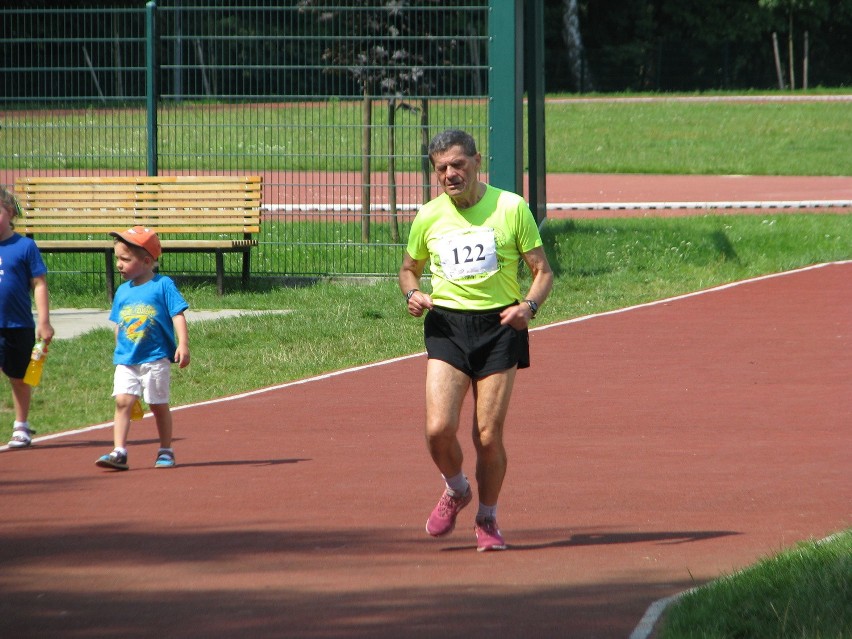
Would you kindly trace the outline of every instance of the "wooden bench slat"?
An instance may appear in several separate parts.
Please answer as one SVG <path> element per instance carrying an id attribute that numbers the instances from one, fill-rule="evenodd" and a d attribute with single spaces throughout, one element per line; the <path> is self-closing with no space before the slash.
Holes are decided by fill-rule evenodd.
<path id="1" fill-rule="evenodd" d="M 220 190 L 210 191 L 204 190 L 172 192 L 130 192 L 123 190 L 102 191 L 79 189 L 72 191 L 50 191 L 44 190 L 24 192 L 18 198 L 22 205 L 33 206 L 33 203 L 41 201 L 60 202 L 67 199 L 76 200 L 95 200 L 108 202 L 125 200 L 129 202 L 156 200 L 172 201 L 181 199 L 185 200 L 216 201 L 226 200 L 257 201 L 261 200 L 261 191 L 242 191 Z"/>
<path id="2" fill-rule="evenodd" d="M 113 230 L 121 230 L 125 227 L 139 225 L 155 229 L 158 233 L 167 232 L 166 227 L 178 224 L 183 226 L 190 225 L 197 227 L 207 226 L 211 227 L 221 226 L 246 225 L 257 226 L 261 220 L 255 216 L 220 216 L 208 215 L 186 216 L 181 211 L 181 215 L 147 215 L 142 213 L 135 215 L 121 215 L 78 217 L 73 215 L 63 216 L 52 216 L 48 218 L 30 218 L 19 221 L 16 226 L 20 228 L 31 228 L 45 232 L 44 227 L 56 227 L 64 228 L 64 232 L 85 232 L 80 230 L 88 227 L 97 228 L 109 228 Z"/>
<path id="3" fill-rule="evenodd" d="M 244 193 L 259 194 L 262 190 L 261 185 L 231 185 L 210 183 L 203 185 L 184 185 L 162 188 L 154 185 L 148 186 L 116 185 L 98 185 L 78 184 L 56 185 L 47 184 L 41 185 L 17 185 L 17 191 L 24 198 L 33 193 L 47 193 L 51 194 L 64 193 L 96 193 L 101 194 L 126 193 L 131 195 L 142 194 L 202 193 L 206 192 L 215 193 L 219 192 L 240 194 Z"/>
<path id="4" fill-rule="evenodd" d="M 34 232 L 54 232 L 45 230 L 46 227 L 56 227 L 67 233 L 82 232 L 89 228 L 100 229 L 122 230 L 137 225 L 154 229 L 159 233 L 169 232 L 167 228 L 175 225 L 188 226 L 195 228 L 209 227 L 211 232 L 215 232 L 216 227 L 231 226 L 258 226 L 260 222 L 259 218 L 249 216 L 236 218 L 232 217 L 198 216 L 157 216 L 137 215 L 135 216 L 118 216 L 79 218 L 71 216 L 21 220 L 15 226 L 19 229 L 32 228 Z"/>
<path id="5" fill-rule="evenodd" d="M 26 219 L 35 221 L 42 220 L 80 220 L 81 225 L 85 221 L 102 222 L 108 220 L 140 219 L 146 218 L 167 220 L 179 216 L 189 219 L 200 220 L 208 219 L 213 220 L 260 220 L 260 211 L 251 209 L 234 208 L 229 210 L 219 209 L 140 209 L 136 210 L 126 209 L 118 209 L 107 211 L 81 208 L 77 209 L 48 210 L 38 209 L 38 215 L 26 214 Z"/>
<path id="6" fill-rule="evenodd" d="M 40 222 L 46 220 L 55 220 L 61 223 L 69 221 L 76 221 L 80 224 L 101 224 L 115 220 L 151 220 L 155 222 L 159 220 L 167 221 L 178 218 L 199 223 L 209 220 L 215 223 L 250 220 L 256 222 L 261 220 L 260 211 L 249 209 L 205 209 L 197 210 L 181 208 L 177 209 L 148 209 L 130 210 L 126 209 L 106 210 L 83 209 L 45 210 L 38 210 L 34 212 L 28 212 L 20 220 L 25 221 Z"/>
<path id="7" fill-rule="evenodd" d="M 233 249 L 246 248 L 257 246 L 257 240 L 163 240 L 161 244 L 164 251 L 179 249 L 204 248 Z M 96 240 L 42 240 L 38 242 L 39 249 L 48 252 L 53 249 L 76 249 L 111 250 L 114 245 L 114 241 L 110 239 L 104 240 Z"/>
<path id="8" fill-rule="evenodd" d="M 52 202 L 61 202 L 67 199 L 76 200 L 95 200 L 108 202 L 119 201 L 125 201 L 129 202 L 159 200 L 168 201 L 181 200 L 218 201 L 227 200 L 250 201 L 257 201 L 261 200 L 261 193 L 254 191 L 185 191 L 170 193 L 157 192 L 153 193 L 118 191 L 108 191 L 102 192 L 81 190 L 71 192 L 61 191 L 34 191 L 24 194 L 18 198 L 22 205 L 32 206 L 37 202 L 43 201 Z"/>
<path id="9" fill-rule="evenodd" d="M 194 219 L 190 218 L 152 219 L 141 216 L 134 218 L 116 218 L 92 220 L 58 219 L 24 221 L 16 225 L 16 229 L 23 233 L 85 233 L 119 231 L 135 226 L 142 226 L 156 230 L 158 234 L 180 232 L 188 232 L 184 229 L 198 229 L 194 232 L 220 233 L 225 228 L 235 227 L 240 229 L 247 228 L 256 228 L 260 225 L 257 219 Z M 180 231 L 174 231 L 173 228 L 180 228 Z"/>
<path id="10" fill-rule="evenodd" d="M 189 224 L 197 226 L 211 225 L 209 226 L 241 224 L 259 225 L 261 219 L 257 216 L 227 216 L 205 215 L 187 215 L 183 213 L 172 215 L 154 215 L 141 213 L 133 215 L 127 215 L 91 216 L 85 217 L 69 215 L 65 216 L 52 216 L 48 218 L 32 218 L 21 220 L 17 223 L 17 227 L 28 226 L 37 227 L 54 225 L 79 227 L 88 226 L 108 226 L 112 227 L 126 225 L 139 225 L 157 229 L 179 220 L 181 224 Z"/>
<path id="11" fill-rule="evenodd" d="M 236 189 L 218 188 L 214 185 L 210 188 L 201 188 L 173 190 L 138 190 L 114 189 L 76 188 L 72 190 L 43 188 L 19 191 L 19 199 L 23 202 L 28 202 L 37 197 L 49 200 L 59 200 L 63 198 L 81 199 L 92 198 L 109 200 L 120 199 L 172 199 L 181 195 L 186 195 L 195 198 L 202 197 L 215 200 L 232 198 L 239 199 L 260 199 L 261 195 L 260 189 Z"/>
<path id="12" fill-rule="evenodd" d="M 262 183 L 262 176 L 244 176 L 224 175 L 206 176 L 200 175 L 160 176 L 149 176 L 143 175 L 133 176 L 123 175 L 121 176 L 27 176 L 18 178 L 15 184 L 114 184 L 118 183 L 135 184 L 204 183 L 214 182 L 219 183 L 256 184 Z"/>
<path id="13" fill-rule="evenodd" d="M 110 231 L 123 230 L 128 226 L 105 225 L 101 226 L 71 227 L 67 226 L 25 226 L 15 229 L 24 234 L 36 233 L 41 234 L 68 234 L 109 235 Z M 183 234 L 202 233 L 212 234 L 229 233 L 238 233 L 247 234 L 259 233 L 259 227 L 248 225 L 190 226 L 176 226 L 171 225 L 157 227 L 157 233 L 179 233 Z M 39 239 L 35 237 L 37 244 Z"/>
<path id="14" fill-rule="evenodd" d="M 54 189 L 67 188 L 109 189 L 114 188 L 133 190 L 146 190 L 201 188 L 207 188 L 211 185 L 220 185 L 228 189 L 254 189 L 262 187 L 262 178 L 256 178 L 236 179 L 231 181 L 220 178 L 205 180 L 184 180 L 157 178 L 116 179 L 104 177 L 98 178 L 74 178 L 44 177 L 40 178 L 19 179 L 17 183 L 23 191 L 32 188 L 49 188 Z"/>
<path id="15" fill-rule="evenodd" d="M 248 205 L 243 202 L 232 202 L 230 206 L 218 206 L 212 203 L 206 203 L 202 207 L 190 206 L 182 206 L 177 203 L 153 203 L 146 205 L 141 203 L 137 206 L 129 206 L 122 204 L 115 206 L 99 206 L 97 202 L 85 201 L 75 205 L 68 203 L 64 205 L 46 206 L 22 207 L 22 212 L 29 217 L 64 216 L 75 213 L 81 214 L 108 215 L 132 215 L 136 213 L 155 212 L 165 213 L 178 211 L 193 214 L 198 214 L 252 216 L 259 217 L 261 213 L 259 206 Z"/>

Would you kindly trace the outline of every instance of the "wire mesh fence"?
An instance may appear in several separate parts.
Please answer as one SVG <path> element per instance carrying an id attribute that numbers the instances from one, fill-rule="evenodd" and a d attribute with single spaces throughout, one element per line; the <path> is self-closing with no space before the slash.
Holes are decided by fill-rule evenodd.
<path id="1" fill-rule="evenodd" d="M 142 6 L 118 7 L 113 3 L 86 2 L 60 9 L 0 8 L 0 28 L 9 36 L 0 43 L 0 98 L 3 108 L 0 136 L 0 183 L 12 189 L 18 176 L 144 174 L 261 174 L 264 179 L 264 219 L 260 244 L 252 261 L 252 278 L 342 275 L 391 275 L 397 271 L 409 225 L 419 205 L 435 195 L 425 148 L 432 135 L 445 128 L 465 128 L 477 138 L 486 159 L 488 139 L 488 0 L 396 2 L 343 0 L 275 2 L 264 0 L 246 6 L 224 1 L 162 0 Z M 91 255 L 45 255 L 53 277 L 72 277 L 91 287 L 102 283 L 103 264 Z M 168 273 L 209 276 L 211 255 L 176 254 L 163 256 L 163 267 Z M 239 272 L 237 256 L 228 271 Z"/>

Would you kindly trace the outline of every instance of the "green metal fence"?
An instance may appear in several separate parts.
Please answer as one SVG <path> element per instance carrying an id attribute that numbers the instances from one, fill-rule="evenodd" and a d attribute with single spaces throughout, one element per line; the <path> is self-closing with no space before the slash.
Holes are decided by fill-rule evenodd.
<path id="1" fill-rule="evenodd" d="M 389 2 L 385 1 L 257 2 L 247 7 L 231 1 L 161 0 L 124 9 L 112 3 L 83 2 L 64 9 L 0 9 L 0 28 L 7 36 L 0 44 L 0 183 L 12 188 L 17 176 L 58 174 L 261 174 L 264 178 L 265 217 L 260 245 L 252 260 L 252 276 L 393 275 L 398 268 L 408 228 L 419 204 L 436 195 L 423 149 L 433 133 L 448 127 L 465 128 L 477 138 L 484 158 L 488 159 L 490 100 L 489 19 L 492 9 L 487 0 Z M 88 287 L 104 283 L 100 258 L 86 255 L 46 254 L 52 277 L 70 277 Z M 193 254 L 164 255 L 163 269 L 171 274 L 212 274 L 212 256 Z M 233 275 L 240 271 L 236 260 L 225 265 Z"/>

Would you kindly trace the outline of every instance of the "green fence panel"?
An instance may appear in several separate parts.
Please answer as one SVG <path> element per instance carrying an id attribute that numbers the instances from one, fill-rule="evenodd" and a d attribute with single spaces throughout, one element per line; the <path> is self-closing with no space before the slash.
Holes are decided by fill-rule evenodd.
<path id="1" fill-rule="evenodd" d="M 489 0 L 402 3 L 380 1 L 258 2 L 246 7 L 236 2 L 163 0 L 125 9 L 106 2 L 83 2 L 52 9 L 0 8 L 0 28 L 10 36 L 0 43 L 0 104 L 3 110 L 0 138 L 0 182 L 10 188 L 18 176 L 59 174 L 262 174 L 266 214 L 258 249 L 252 257 L 252 277 L 391 276 L 397 272 L 410 223 L 419 205 L 437 194 L 424 147 L 433 134 L 448 127 L 465 128 L 476 137 L 484 158 L 489 158 L 489 34 Z M 82 287 L 103 285 L 102 262 L 96 255 L 46 254 L 52 277 L 74 278 Z M 176 275 L 213 277 L 212 255 L 172 254 L 163 256 L 163 269 Z M 241 265 L 238 256 L 225 256 L 229 287 L 236 284 Z"/>

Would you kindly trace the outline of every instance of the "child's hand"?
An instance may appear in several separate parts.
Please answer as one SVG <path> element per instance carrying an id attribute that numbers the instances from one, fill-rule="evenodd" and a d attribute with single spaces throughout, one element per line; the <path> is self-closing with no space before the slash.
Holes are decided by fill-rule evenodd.
<path id="1" fill-rule="evenodd" d="M 179 366 L 180 369 L 184 368 L 189 365 L 190 361 L 190 353 L 188 347 L 182 346 L 184 345 L 179 345 L 175 353 L 174 360 Z"/>
<path id="2" fill-rule="evenodd" d="M 43 339 L 46 345 L 50 344 L 54 336 L 54 330 L 52 326 L 49 322 L 39 322 L 37 329 L 37 339 Z"/>
<path id="3" fill-rule="evenodd" d="M 179 368 L 184 368 L 190 364 L 190 355 L 188 343 L 188 336 L 186 319 L 184 313 L 182 312 L 177 314 L 173 318 L 173 322 L 178 345 L 174 355 L 174 360 L 179 366 Z"/>

